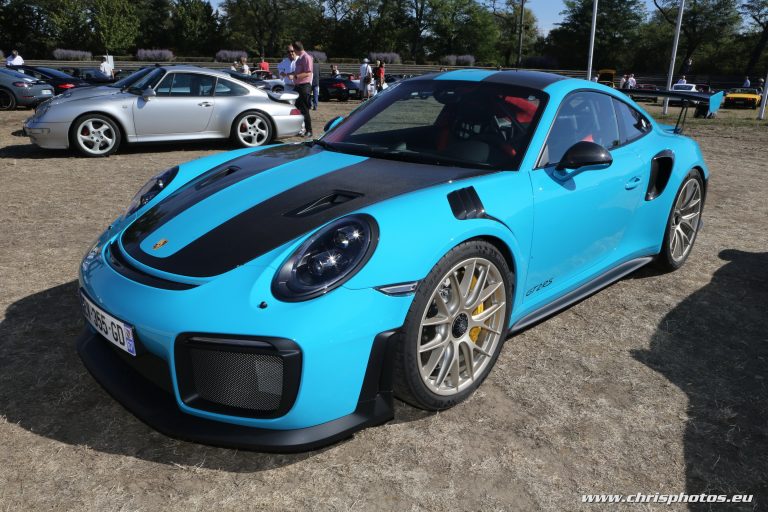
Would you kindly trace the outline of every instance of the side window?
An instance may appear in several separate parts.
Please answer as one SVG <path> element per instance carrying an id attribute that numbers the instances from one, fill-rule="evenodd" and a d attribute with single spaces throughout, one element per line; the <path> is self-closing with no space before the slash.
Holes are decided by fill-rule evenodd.
<path id="1" fill-rule="evenodd" d="M 561 105 L 539 162 L 539 166 L 544 166 L 556 164 L 560 162 L 565 152 L 574 144 L 581 141 L 588 141 L 597 143 L 608 149 L 616 148 L 620 143 L 617 121 L 613 106 L 611 97 L 604 94 L 588 92 L 578 92 L 566 97 Z"/>
<path id="2" fill-rule="evenodd" d="M 613 99 L 619 124 L 621 128 L 622 136 L 622 145 L 631 142 L 641 137 L 650 131 L 651 126 L 648 120 L 639 112 L 624 102 Z"/>
<path id="3" fill-rule="evenodd" d="M 169 91 L 164 94 L 173 97 L 199 97 L 212 96 L 214 91 L 215 77 L 193 73 L 171 73 L 160 83 L 156 89 L 156 93 L 160 96 L 160 89 L 164 90 L 167 85 L 166 81 L 172 78 L 172 84 L 169 85 Z"/>
<path id="4" fill-rule="evenodd" d="M 169 96 L 172 88 L 173 78 L 175 75 L 175 73 L 168 73 L 163 79 L 155 88 L 155 93 L 159 96 Z"/>
<path id="5" fill-rule="evenodd" d="M 243 96 L 248 95 L 249 91 L 248 89 L 242 86 L 230 81 L 223 79 L 219 78 L 216 85 L 215 92 L 215 96 L 220 97 L 239 96 Z"/>

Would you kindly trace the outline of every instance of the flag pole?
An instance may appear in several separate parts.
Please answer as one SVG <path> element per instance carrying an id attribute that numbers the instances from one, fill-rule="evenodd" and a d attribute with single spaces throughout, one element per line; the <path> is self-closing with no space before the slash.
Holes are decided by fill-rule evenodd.
<path id="1" fill-rule="evenodd" d="M 677 19 L 672 51 L 668 73 L 667 84 L 667 90 L 671 90 L 673 78 L 675 63 L 679 40 L 684 9 L 685 0 L 680 0 L 680 2 Z M 669 99 L 665 97 L 663 104 L 663 113 L 665 116 L 668 112 L 668 105 Z"/>
<path id="2" fill-rule="evenodd" d="M 591 81 L 592 77 L 592 71 L 594 48 L 596 25 L 597 14 L 598 4 L 598 0 L 593 0 L 593 9 L 591 29 L 589 51 L 588 64 L 587 71 L 587 75 L 586 79 Z"/>

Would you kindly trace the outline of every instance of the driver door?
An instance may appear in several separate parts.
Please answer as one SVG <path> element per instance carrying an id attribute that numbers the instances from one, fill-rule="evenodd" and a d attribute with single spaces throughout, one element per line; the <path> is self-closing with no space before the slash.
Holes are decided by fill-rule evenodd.
<path id="1" fill-rule="evenodd" d="M 632 147 L 620 146 L 620 135 L 611 97 L 605 94 L 584 91 L 571 93 L 561 105 L 536 168 L 530 173 L 534 197 L 534 231 L 525 300 L 535 302 L 574 284 L 618 258 L 617 249 L 629 224 L 638 200 L 637 190 L 642 189 L 637 177 L 641 172 L 642 163 Z M 610 150 L 614 162 L 606 168 L 586 168 L 560 171 L 555 168 L 570 147 L 581 140 L 595 142 Z"/>
<path id="2" fill-rule="evenodd" d="M 196 73 L 169 72 L 155 88 L 156 95 L 146 100 L 140 96 L 134 104 L 133 115 L 138 141 L 193 134 L 206 131 L 214 109 L 214 100 L 215 77 Z"/>

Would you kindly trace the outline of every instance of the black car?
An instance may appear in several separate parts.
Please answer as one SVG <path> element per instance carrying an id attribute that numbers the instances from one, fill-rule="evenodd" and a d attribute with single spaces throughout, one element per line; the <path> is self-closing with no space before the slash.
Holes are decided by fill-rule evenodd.
<path id="1" fill-rule="evenodd" d="M 67 67 L 60 68 L 60 70 L 84 81 L 90 85 L 107 85 L 115 82 L 115 78 L 107 77 L 101 73 L 99 68 L 89 68 Z M 115 69 L 115 75 L 118 75 L 119 71 Z"/>
<path id="2" fill-rule="evenodd" d="M 348 76 L 338 75 L 334 77 L 321 77 L 319 83 L 319 101 L 326 101 L 334 99 L 346 102 L 351 98 L 355 98 L 359 97 L 359 81 L 354 81 Z"/>
<path id="3" fill-rule="evenodd" d="M 73 88 L 82 87 L 87 87 L 92 85 L 81 79 L 52 68 L 26 65 L 11 66 L 10 68 L 36 79 L 43 81 L 53 86 L 56 94 L 61 94 Z"/>

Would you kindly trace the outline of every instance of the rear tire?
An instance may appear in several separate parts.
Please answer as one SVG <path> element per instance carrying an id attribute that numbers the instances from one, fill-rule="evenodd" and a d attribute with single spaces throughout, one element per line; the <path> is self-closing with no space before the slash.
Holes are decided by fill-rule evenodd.
<path id="1" fill-rule="evenodd" d="M 0 110 L 13 110 L 16 108 L 17 102 L 15 97 L 12 92 L 6 89 L 0 88 Z"/>
<path id="2" fill-rule="evenodd" d="M 474 240 L 459 245 L 446 254 L 419 285 L 404 324 L 402 336 L 398 337 L 394 359 L 393 384 L 395 395 L 400 399 L 414 406 L 428 410 L 441 410 L 454 406 L 471 395 L 489 374 L 497 359 L 507 334 L 511 308 L 512 286 L 510 273 L 505 259 L 494 246 L 484 241 Z"/>
<path id="3" fill-rule="evenodd" d="M 701 217 L 703 206 L 704 192 L 703 181 L 700 173 L 693 168 L 685 177 L 675 197 L 666 225 L 661 251 L 656 257 L 654 263 L 656 267 L 663 271 L 668 272 L 674 271 L 682 267 L 692 251 L 701 223 Z"/>
<path id="4" fill-rule="evenodd" d="M 106 157 L 116 152 L 120 145 L 122 136 L 121 131 L 117 123 L 109 117 L 98 114 L 86 114 L 78 118 L 72 123 L 69 134 L 71 146 L 75 148 L 81 155 L 88 157 Z"/>
<path id="5" fill-rule="evenodd" d="M 273 131 L 270 119 L 264 114 L 254 111 L 249 111 L 241 114 L 234 120 L 231 130 L 231 139 L 234 144 L 239 147 L 244 148 L 258 147 L 269 143 L 273 137 Z"/>

